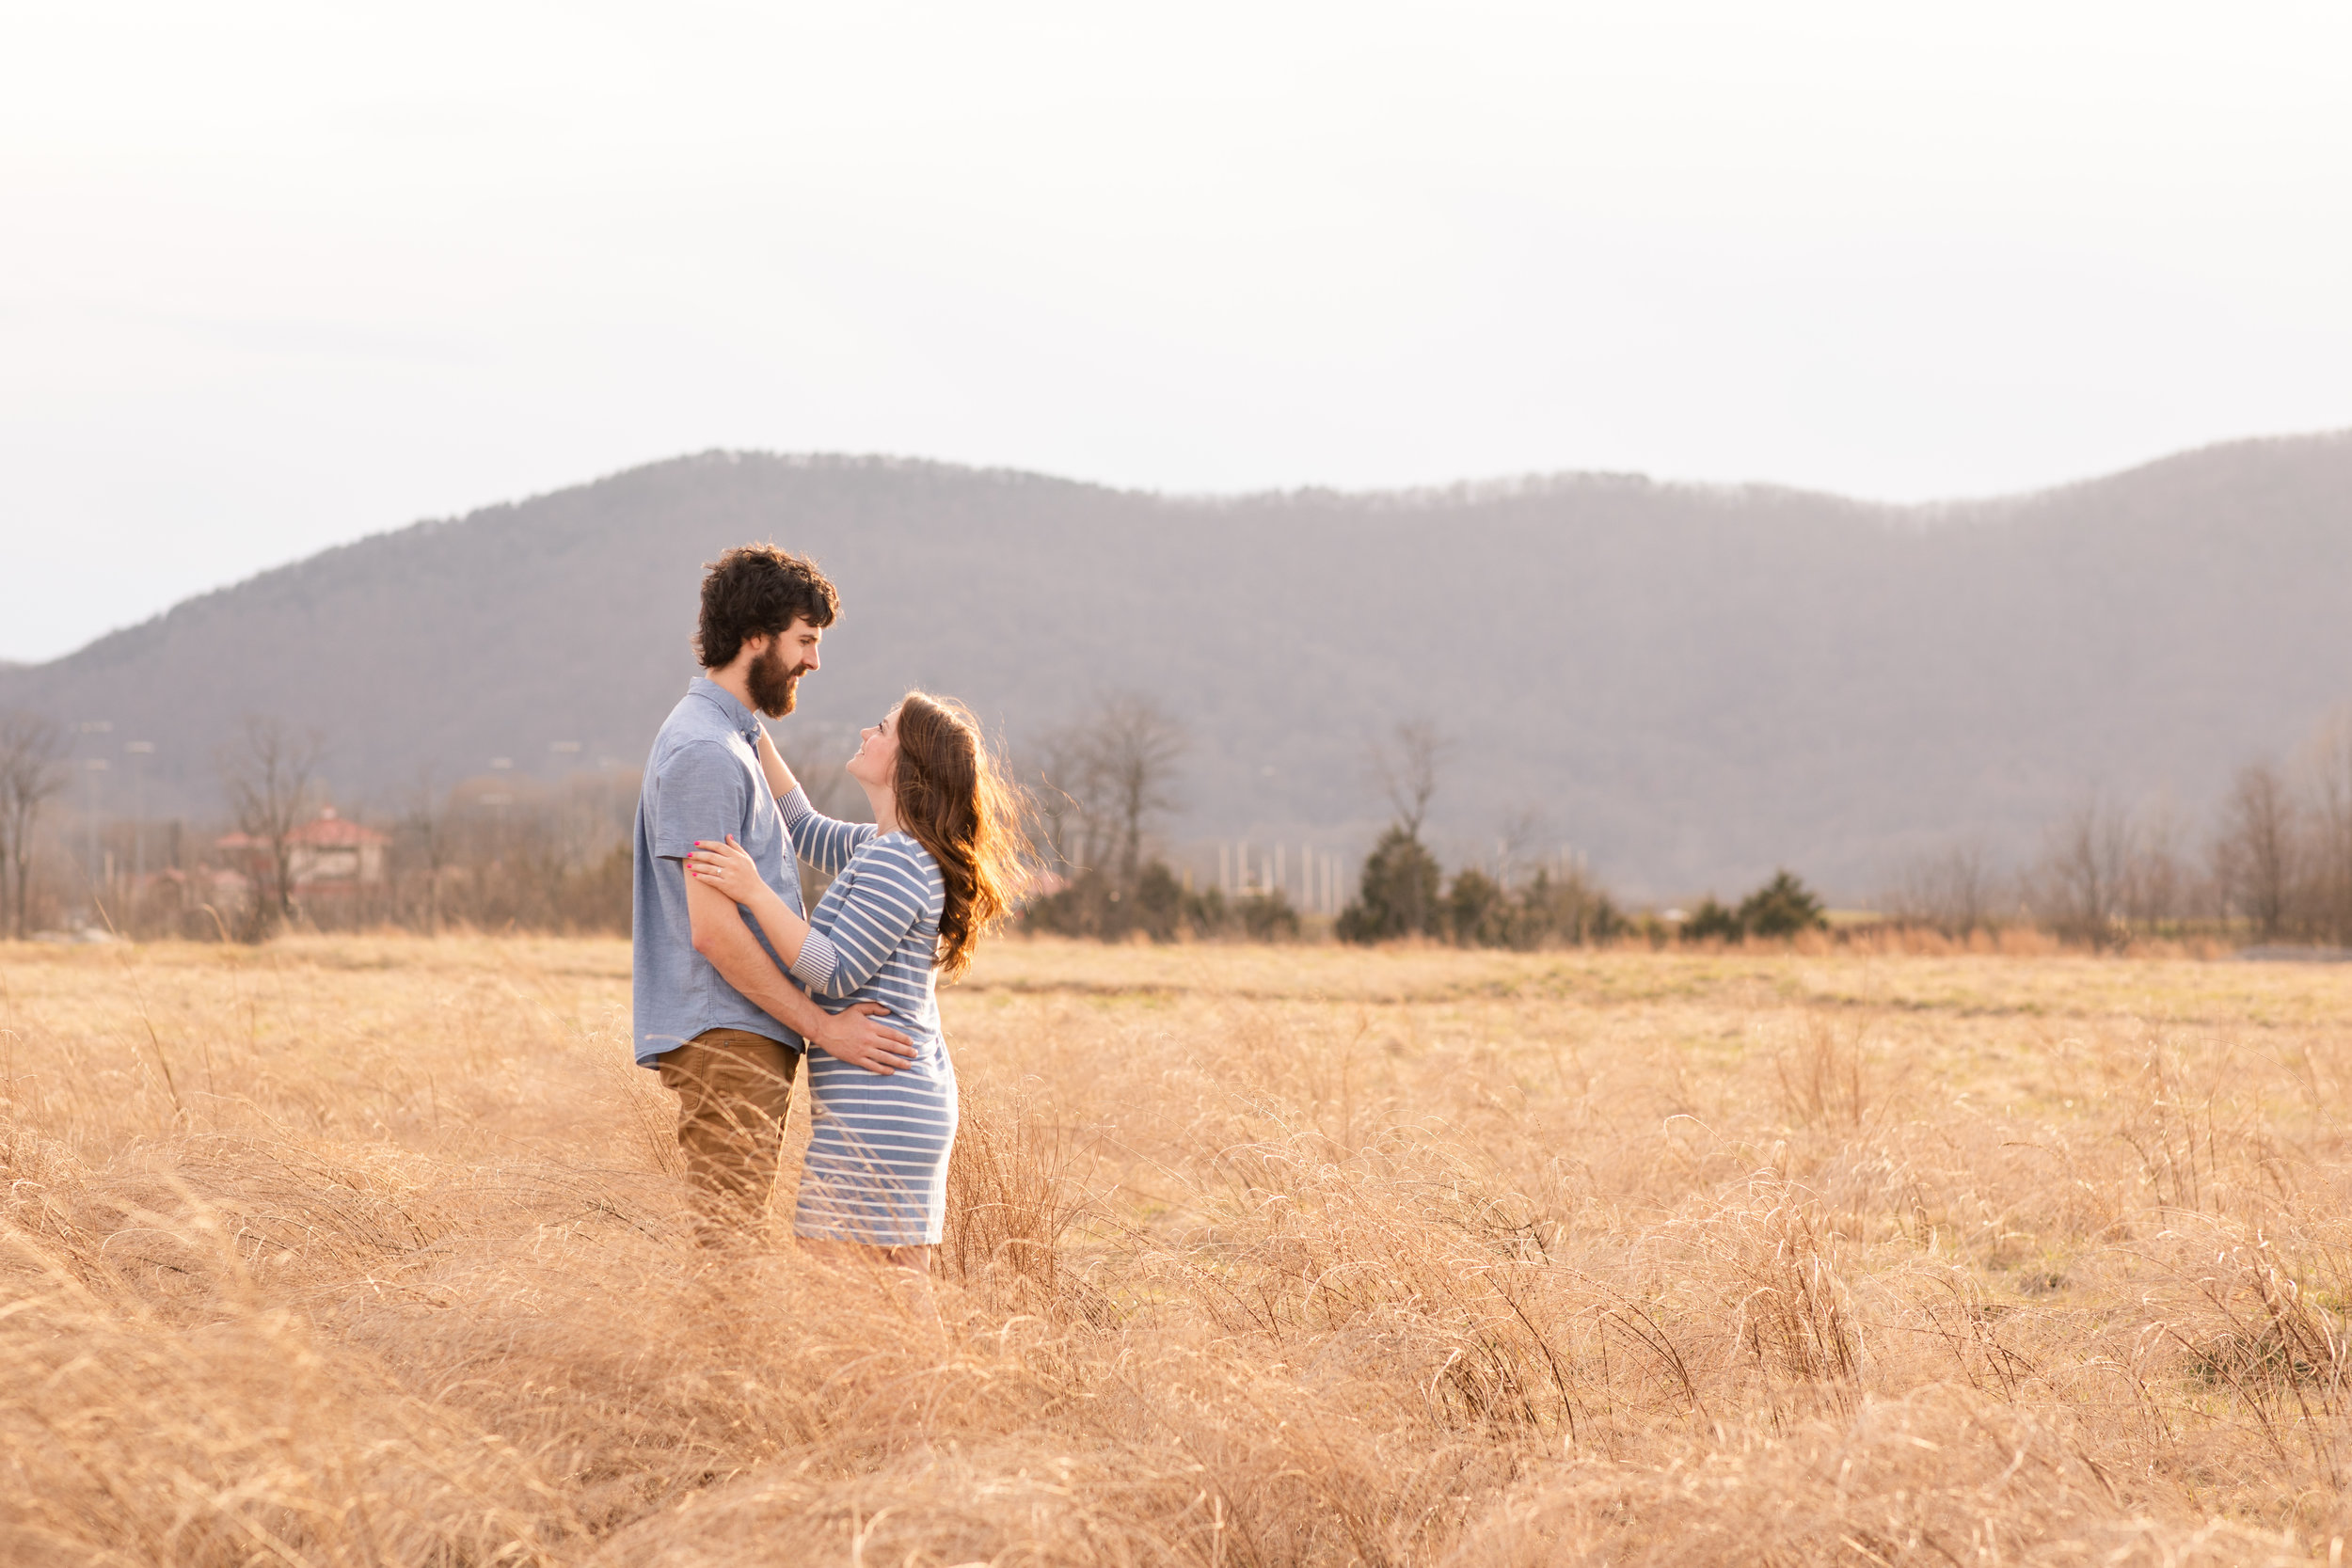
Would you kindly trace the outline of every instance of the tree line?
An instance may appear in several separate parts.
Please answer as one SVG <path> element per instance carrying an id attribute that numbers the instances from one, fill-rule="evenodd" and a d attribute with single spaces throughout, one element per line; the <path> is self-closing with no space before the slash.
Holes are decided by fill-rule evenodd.
<path id="1" fill-rule="evenodd" d="M 2243 936 L 2257 942 L 2352 946 L 2352 707 L 2324 720 L 2291 757 L 2251 761 L 2242 766 L 2202 826 L 2168 797 L 2132 804 L 2102 791 L 2087 794 L 2048 827 L 2038 853 L 2021 871 L 2005 871 L 1981 841 L 1963 841 L 1918 858 L 1903 868 L 1881 903 L 1896 918 L 1958 937 L 2009 924 L 2035 924 L 2068 941 L 2094 946 L 2119 946 L 2138 937 Z"/>
<path id="2" fill-rule="evenodd" d="M 39 829 L 72 779 L 63 726 L 23 713 L 0 715 L 0 928 L 21 938 L 59 925 L 79 903 L 125 934 L 262 939 L 287 926 L 613 931 L 628 929 L 636 775 L 600 769 L 555 779 L 483 774 L 447 785 L 421 772 L 405 792 L 350 818 L 376 846 L 373 877 L 320 878 L 303 845 L 321 820 L 323 741 L 315 733 L 265 718 L 247 718 L 215 753 L 228 833 L 188 832 L 188 823 L 90 822 L 83 851 Z M 2088 794 L 2048 826 L 2038 852 L 2023 868 L 2005 867 L 1983 840 L 1961 840 L 1909 861 L 1875 902 L 1887 919 L 1959 938 L 2026 924 L 2092 947 L 2169 935 L 2352 946 L 2352 708 L 2325 722 L 2291 758 L 2248 763 L 2202 826 L 2167 799 L 2128 806 L 2106 793 Z M 1020 920 L 1025 929 L 1109 940 L 1293 939 L 1324 931 L 1278 888 L 1198 887 L 1170 866 L 1156 830 L 1178 810 L 1186 728 L 1153 698 L 1115 691 L 1025 749 L 1012 770 L 1027 794 L 1033 883 Z M 1578 864 L 1536 854 L 1541 816 L 1525 811 L 1507 822 L 1493 863 L 1444 869 L 1423 835 L 1448 749 L 1434 725 L 1405 721 L 1367 750 L 1366 772 L 1391 812 L 1328 933 L 1356 943 L 1414 939 L 1498 947 L 1785 938 L 1825 924 L 1820 896 L 1786 869 L 1735 902 L 1703 898 L 1691 911 L 1629 911 Z M 795 726 L 795 769 L 835 815 L 857 812 L 826 732 Z"/>
<path id="3" fill-rule="evenodd" d="M 1178 805 L 1175 780 L 1188 740 L 1184 726 L 1154 701 L 1130 692 L 1103 696 L 1075 721 L 1045 736 L 1016 770 L 1033 800 L 1038 889 L 1021 917 L 1028 929 L 1107 940 L 1240 937 L 1262 941 L 1297 939 L 1308 924 L 1282 888 L 1258 889 L 1230 899 L 1222 887 L 1195 888 L 1149 848 L 1153 821 Z M 1445 746 L 1435 726 L 1408 720 L 1369 748 L 1368 769 L 1394 809 L 1394 819 L 1362 864 L 1355 895 L 1332 924 L 1338 939 L 1364 943 L 1411 937 L 1519 948 L 1611 941 L 1628 927 L 1616 904 L 1577 866 L 1542 864 L 1530 853 L 1541 818 L 1530 812 L 1514 820 L 1495 867 L 1464 867 L 1448 879 L 1422 833 L 1438 787 Z"/>
<path id="4" fill-rule="evenodd" d="M 326 748 L 317 732 L 263 716 L 245 719 L 214 755 L 225 816 L 199 829 L 183 819 L 85 821 L 83 845 L 38 830 L 72 778 L 66 731 L 46 718 L 0 714 L 0 928 L 21 939 L 79 920 L 129 936 L 259 942 L 286 927 L 627 931 L 629 924 L 631 829 L 637 777 L 598 771 L 550 781 L 494 774 L 449 783 L 425 770 L 389 800 L 339 816 L 320 779 Z"/>
<path id="5" fill-rule="evenodd" d="M 1033 884 L 1020 921 L 1029 930 L 1115 941 L 1139 937 L 1162 942 L 1187 937 L 1295 938 L 1303 930 L 1300 914 L 1279 888 L 1229 899 L 1222 887 L 1195 888 L 1152 847 L 1154 823 L 1181 806 L 1176 784 L 1188 742 L 1186 728 L 1154 699 L 1129 691 L 1100 695 L 1080 718 L 1043 736 L 1013 770 L 1028 804 Z"/>

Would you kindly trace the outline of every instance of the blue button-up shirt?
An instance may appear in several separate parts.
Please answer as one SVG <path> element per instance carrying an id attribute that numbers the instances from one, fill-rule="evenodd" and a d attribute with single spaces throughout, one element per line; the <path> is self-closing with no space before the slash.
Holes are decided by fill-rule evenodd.
<path id="1" fill-rule="evenodd" d="M 796 913 L 803 912 L 794 846 L 757 762 L 755 715 L 717 683 L 698 675 L 660 730 L 644 772 L 637 816 L 633 865 L 633 1023 L 636 1059 L 641 1066 L 707 1029 L 742 1029 L 802 1050 L 801 1037 L 737 990 L 692 945 L 683 863 L 697 840 L 722 841 L 732 832 L 756 863 L 760 875 Z M 771 960 L 776 952 L 747 911 L 742 915 Z"/>

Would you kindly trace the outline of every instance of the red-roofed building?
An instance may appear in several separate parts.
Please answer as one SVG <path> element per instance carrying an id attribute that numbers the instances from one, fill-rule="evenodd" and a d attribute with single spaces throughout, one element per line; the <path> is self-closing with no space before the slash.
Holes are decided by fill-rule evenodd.
<path id="1" fill-rule="evenodd" d="M 388 835 L 340 816 L 332 806 L 323 808 L 318 816 L 294 828 L 288 836 L 290 882 L 296 897 L 337 896 L 383 881 Z M 267 880 L 268 843 L 238 832 L 220 838 L 215 844 L 237 868 L 259 880 Z"/>

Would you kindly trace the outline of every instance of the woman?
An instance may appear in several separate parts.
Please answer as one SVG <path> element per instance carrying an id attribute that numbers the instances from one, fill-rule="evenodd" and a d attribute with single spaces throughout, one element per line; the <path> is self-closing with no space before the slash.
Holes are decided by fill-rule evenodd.
<path id="1" fill-rule="evenodd" d="M 980 935 L 1008 911 L 1015 843 L 1008 796 L 970 714 L 950 701 L 914 691 L 863 736 L 847 770 L 866 791 L 874 824 L 838 822 L 817 813 L 763 729 L 758 754 L 799 854 L 834 879 L 806 922 L 792 913 L 736 842 L 697 844 L 688 870 L 748 910 L 813 999 L 835 1013 L 862 1001 L 881 1004 L 917 1047 L 915 1062 L 894 1072 L 870 1072 L 815 1051 L 807 1055 L 813 1130 L 801 1181 L 794 1233 L 819 1247 L 864 1252 L 927 1276 L 943 1228 L 947 1163 L 957 1126 L 957 1085 L 940 1029 L 934 985 L 939 971 L 962 972 Z"/>

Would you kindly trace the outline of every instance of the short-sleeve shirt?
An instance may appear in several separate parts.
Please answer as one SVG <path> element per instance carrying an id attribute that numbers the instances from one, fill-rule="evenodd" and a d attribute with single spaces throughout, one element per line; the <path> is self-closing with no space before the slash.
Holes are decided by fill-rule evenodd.
<path id="1" fill-rule="evenodd" d="M 633 864 L 633 1024 L 635 1059 L 642 1066 L 708 1029 L 732 1028 L 757 1034 L 800 1051 L 800 1037 L 735 989 L 693 946 L 682 863 L 698 840 L 723 841 L 730 832 L 753 858 L 762 878 L 796 914 L 803 912 L 794 845 L 755 756 L 757 720 L 751 710 L 709 678 L 698 675 L 660 730 L 644 772 L 637 816 Z M 763 950 L 788 980 L 788 973 L 753 915 L 740 911 Z"/>

